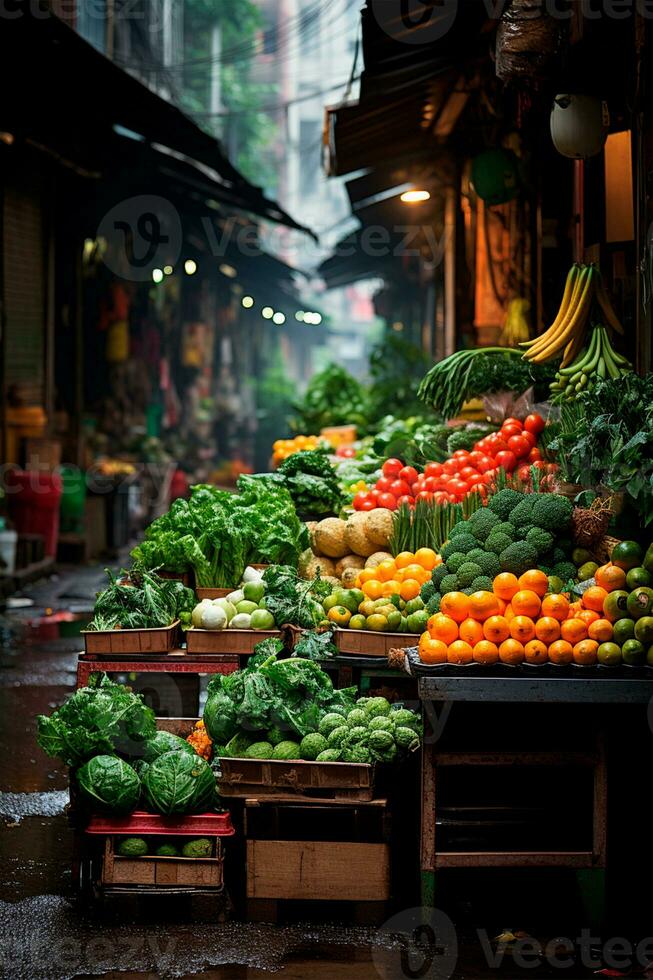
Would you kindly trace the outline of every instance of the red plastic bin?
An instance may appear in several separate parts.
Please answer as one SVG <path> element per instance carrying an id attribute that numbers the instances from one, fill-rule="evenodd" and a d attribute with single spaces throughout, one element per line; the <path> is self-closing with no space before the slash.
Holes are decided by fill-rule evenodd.
<path id="1" fill-rule="evenodd" d="M 235 832 L 229 812 L 221 813 L 210 813 L 171 817 L 137 811 L 125 817 L 111 817 L 93 816 L 85 829 L 87 834 L 108 835 L 115 834 L 173 836 L 233 836 Z"/>
<path id="2" fill-rule="evenodd" d="M 7 503 L 10 516 L 18 532 L 25 534 L 37 534 L 43 537 L 45 554 L 52 557 L 56 555 L 59 526 L 59 511 L 62 492 L 62 480 L 58 473 L 10 469 L 6 474 L 6 483 Z"/>

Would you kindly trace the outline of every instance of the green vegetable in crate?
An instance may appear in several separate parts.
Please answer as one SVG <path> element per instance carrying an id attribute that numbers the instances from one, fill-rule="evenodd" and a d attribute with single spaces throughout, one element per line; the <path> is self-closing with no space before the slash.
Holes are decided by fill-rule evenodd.
<path id="1" fill-rule="evenodd" d="M 76 773 L 81 796 L 85 803 L 95 810 L 120 814 L 125 814 L 134 810 L 139 799 L 141 790 L 141 783 L 134 769 L 125 761 L 114 756 L 98 755 L 88 761 Z"/>
<path id="2" fill-rule="evenodd" d="M 343 716 L 336 712 L 331 712 L 323 716 L 319 726 L 319 732 L 327 738 L 333 730 L 343 725 Z"/>
<path id="3" fill-rule="evenodd" d="M 353 727 L 367 724 L 368 717 L 365 710 L 362 708 L 354 708 L 347 716 L 347 723 Z"/>
<path id="4" fill-rule="evenodd" d="M 339 748 L 343 746 L 349 735 L 349 728 L 345 725 L 340 726 L 340 727 L 333 729 L 327 738 L 328 745 L 332 748 Z"/>
<path id="5" fill-rule="evenodd" d="M 285 761 L 292 761 L 301 759 L 300 744 L 295 741 L 287 739 L 278 743 L 274 748 L 271 759 Z"/>
<path id="6" fill-rule="evenodd" d="M 321 762 L 335 762 L 340 761 L 341 753 L 339 749 L 332 748 L 328 748 L 319 754 L 316 761 Z"/>
<path id="7" fill-rule="evenodd" d="M 399 748 L 410 751 L 415 748 L 419 747 L 420 742 L 417 734 L 413 728 L 398 726 L 395 731 L 394 736 L 396 744 Z"/>
<path id="8" fill-rule="evenodd" d="M 382 731 L 394 733 L 395 727 L 395 722 L 392 716 L 387 716 L 384 715 L 373 717 L 369 722 L 368 728 L 370 732 Z"/>
<path id="9" fill-rule="evenodd" d="M 133 837 L 128 838 L 123 838 L 120 842 L 117 849 L 117 854 L 126 857 L 141 857 L 147 855 L 149 850 L 147 842 L 143 838 Z"/>
<path id="10" fill-rule="evenodd" d="M 212 808 L 217 801 L 215 776 L 209 764 L 199 756 L 180 752 L 170 752 L 162 755 L 150 765 L 143 779 L 143 788 L 146 801 L 153 811 L 164 815 L 202 812 Z"/>
<path id="11" fill-rule="evenodd" d="M 268 742 L 261 741 L 251 744 L 245 752 L 245 758 L 252 759 L 262 759 L 264 760 L 272 758 L 273 752 L 273 746 Z"/>
<path id="12" fill-rule="evenodd" d="M 326 738 L 322 735 L 318 733 L 312 733 L 305 736 L 300 743 L 300 756 L 302 760 L 309 761 L 315 760 L 319 754 L 328 748 L 328 743 Z"/>
<path id="13" fill-rule="evenodd" d="M 273 747 L 277 746 L 287 738 L 287 733 L 274 725 L 266 734 L 265 740 L 270 743 Z"/>
<path id="14" fill-rule="evenodd" d="M 245 756 L 248 749 L 254 741 L 254 737 L 249 733 L 240 731 L 226 744 L 225 749 L 227 755 L 236 758 Z"/>
<path id="15" fill-rule="evenodd" d="M 189 840 L 183 845 L 181 853 L 183 857 L 190 858 L 202 858 L 211 857 L 213 849 L 213 845 L 210 839 L 204 838 Z"/>
<path id="16" fill-rule="evenodd" d="M 342 760 L 346 762 L 353 763 L 370 764 L 371 758 L 369 749 L 364 743 L 358 743 L 346 746 L 342 749 Z"/>
<path id="17" fill-rule="evenodd" d="M 160 857 L 179 857 L 179 852 L 178 848 L 171 844 L 163 844 L 158 847 L 156 851 L 156 855 Z"/>
<path id="18" fill-rule="evenodd" d="M 110 569 L 105 569 L 110 582 L 108 588 L 97 595 L 94 610 L 94 616 L 86 629 L 92 631 L 127 629 L 158 628 L 168 626 L 183 613 L 190 613 L 195 605 L 194 594 L 179 581 L 160 578 L 157 574 L 144 570 L 136 565 L 130 572 L 122 570 L 117 578 Z"/>
<path id="19" fill-rule="evenodd" d="M 419 732 L 421 726 L 421 721 L 418 715 L 409 709 L 401 707 L 391 711 L 390 717 L 396 726 L 412 728 Z"/>
<path id="20" fill-rule="evenodd" d="M 346 739 L 346 744 L 352 744 L 360 742 L 364 742 L 367 738 L 367 729 L 362 725 L 360 726 L 355 726 L 349 729 L 348 735 Z"/>
<path id="21" fill-rule="evenodd" d="M 154 737 L 148 740 L 143 747 L 143 758 L 146 763 L 150 763 L 164 753 L 174 751 L 186 752 L 192 755 L 196 754 L 194 749 L 186 740 L 166 731 L 158 731 Z"/>
<path id="22" fill-rule="evenodd" d="M 387 731 L 377 730 L 369 733 L 369 738 L 368 743 L 371 751 L 377 753 L 382 753 L 390 749 L 395 743 L 392 733 Z"/>
<path id="23" fill-rule="evenodd" d="M 371 697 L 367 703 L 364 709 L 369 719 L 370 718 L 381 715 L 389 715 L 391 708 L 390 703 L 384 697 Z"/>

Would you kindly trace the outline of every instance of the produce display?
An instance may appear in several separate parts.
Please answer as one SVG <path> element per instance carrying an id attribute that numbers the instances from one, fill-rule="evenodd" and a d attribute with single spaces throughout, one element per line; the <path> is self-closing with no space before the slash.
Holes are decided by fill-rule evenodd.
<path id="1" fill-rule="evenodd" d="M 338 512 L 342 504 L 341 491 L 335 471 L 325 451 L 321 450 L 303 450 L 290 456 L 280 464 L 274 474 L 260 474 L 250 478 L 266 488 L 275 486 L 285 489 L 289 494 L 297 510 L 304 515 L 320 515 Z"/>
<path id="2" fill-rule="evenodd" d="M 203 599 L 194 606 L 190 618 L 190 628 L 209 630 L 237 629 L 246 630 L 269 630 L 275 628 L 275 618 L 266 606 L 266 585 L 261 571 L 249 567 L 245 569 L 241 586 L 224 597 L 212 599 Z"/>
<path id="3" fill-rule="evenodd" d="M 579 393 L 593 386 L 599 381 L 608 377 L 617 380 L 624 375 L 632 372 L 632 366 L 628 360 L 612 348 L 607 329 L 601 325 L 597 325 L 592 328 L 591 337 L 587 346 L 583 348 L 569 365 L 561 366 L 550 389 L 553 396 L 552 402 L 574 401 Z"/>
<path id="4" fill-rule="evenodd" d="M 179 581 L 165 579 L 135 566 L 129 573 L 123 569 L 117 577 L 106 568 L 110 583 L 106 590 L 97 595 L 94 607 L 94 616 L 86 628 L 91 631 L 102 631 L 120 629 L 138 629 L 166 627 L 189 613 L 194 604 L 194 593 Z"/>
<path id="5" fill-rule="evenodd" d="M 213 740 L 215 757 L 332 762 L 393 762 L 420 745 L 421 725 L 417 714 L 400 706 L 393 706 L 383 697 L 357 698 L 357 688 L 336 690 L 327 674 L 314 662 L 297 658 L 278 660 L 275 654 L 262 652 L 255 655 L 244 670 L 211 679 L 204 715 L 205 726 Z"/>
<path id="6" fill-rule="evenodd" d="M 158 838 L 152 839 L 139 837 L 124 837 L 120 840 L 116 852 L 119 856 L 134 858 L 149 856 L 194 858 L 198 859 L 212 857 L 214 844 L 207 838 L 188 839 L 184 837 L 172 839 L 176 842 L 172 843 L 170 838 L 165 836 L 165 843 L 158 843 Z"/>
<path id="7" fill-rule="evenodd" d="M 362 430 L 368 427 L 368 404 L 366 394 L 361 384 L 339 365 L 330 364 L 321 372 L 314 375 L 310 381 L 302 399 L 294 404 L 295 417 L 293 421 L 295 430 L 314 433 L 319 433 L 324 428 L 343 425 L 353 425 Z"/>
<path id="8" fill-rule="evenodd" d="M 293 438 L 276 440 L 273 445 L 273 465 L 277 466 L 289 456 L 300 451 L 316 449 L 321 445 L 322 440 L 316 435 L 309 436 L 303 435 L 298 435 Z"/>

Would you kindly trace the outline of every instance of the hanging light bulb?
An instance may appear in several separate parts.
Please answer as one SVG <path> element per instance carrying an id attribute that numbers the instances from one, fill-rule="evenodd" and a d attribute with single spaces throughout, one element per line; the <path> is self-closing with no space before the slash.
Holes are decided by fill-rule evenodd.
<path id="1" fill-rule="evenodd" d="M 197 266 L 196 262 L 192 259 L 187 259 L 184 263 L 184 268 L 187 275 L 191 275 L 195 274 L 197 270 Z"/>
<path id="2" fill-rule="evenodd" d="M 246 309 L 251 309 L 254 305 L 255 302 L 253 297 L 246 295 L 241 299 L 241 305 Z"/>
<path id="3" fill-rule="evenodd" d="M 261 314 L 264 319 L 272 319 L 274 315 L 274 311 L 271 307 L 267 306 L 262 309 Z"/>
<path id="4" fill-rule="evenodd" d="M 431 196 L 429 190 L 416 188 L 404 192 L 400 196 L 401 201 L 408 204 L 425 202 L 429 200 Z"/>
<path id="5" fill-rule="evenodd" d="M 161 282 L 164 278 L 164 274 L 162 270 L 158 268 L 152 269 L 152 280 L 157 284 Z"/>
<path id="6" fill-rule="evenodd" d="M 281 312 L 275 312 L 272 319 L 275 324 L 280 325 L 284 323 L 286 319 L 285 315 Z"/>

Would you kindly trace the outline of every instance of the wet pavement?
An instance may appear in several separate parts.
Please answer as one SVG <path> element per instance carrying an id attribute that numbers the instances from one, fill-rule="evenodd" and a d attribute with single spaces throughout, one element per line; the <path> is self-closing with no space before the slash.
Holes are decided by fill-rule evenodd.
<path id="1" fill-rule="evenodd" d="M 336 980 L 430 978 L 543 976 L 586 977 L 602 964 L 595 961 L 590 968 L 546 963 L 517 970 L 511 948 L 493 962 L 496 946 L 492 939 L 506 922 L 489 924 L 487 935 L 471 924 L 457 930 L 445 915 L 433 931 L 417 929 L 419 911 L 406 909 L 380 928 L 355 927 L 349 922 L 308 922 L 277 926 L 218 920 L 224 909 L 210 900 L 167 897 L 136 901 L 130 897 L 110 900 L 100 911 L 81 906 L 76 897 L 72 873 L 73 837 L 65 811 L 68 798 L 66 769 L 45 755 L 35 743 L 36 716 L 58 706 L 74 688 L 76 659 L 82 641 L 78 633 L 88 617 L 94 594 L 105 580 L 101 567 L 72 570 L 30 588 L 31 605 L 13 607 L 0 614 L 0 977 L 12 980 L 67 980 L 74 977 L 194 977 L 218 980 L 250 980 L 278 975 L 285 980 Z M 513 904 L 517 918 L 524 907 L 524 895 L 516 892 Z M 405 831 L 418 839 L 418 817 Z M 469 904 L 465 893 L 457 897 L 458 909 Z M 529 893 L 531 919 L 538 899 Z M 487 882 L 488 904 L 492 905 L 492 886 Z M 408 946 L 403 932 L 413 937 Z"/>

